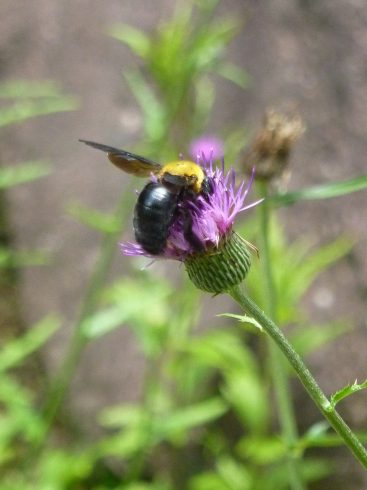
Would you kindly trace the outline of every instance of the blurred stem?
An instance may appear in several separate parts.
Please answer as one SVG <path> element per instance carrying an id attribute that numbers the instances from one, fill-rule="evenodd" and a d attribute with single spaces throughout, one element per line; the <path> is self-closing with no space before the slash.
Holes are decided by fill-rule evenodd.
<path id="1" fill-rule="evenodd" d="M 74 328 L 74 333 L 70 341 L 67 353 L 49 391 L 44 407 L 44 416 L 48 429 L 56 417 L 58 413 L 65 395 L 68 389 L 85 347 L 89 340 L 84 336 L 81 328 L 84 320 L 95 311 L 97 304 L 99 293 L 104 284 L 112 262 L 118 239 L 130 208 L 131 194 L 128 192 L 123 192 L 116 208 L 115 216 L 120 224 L 121 222 L 121 228 L 115 232 L 106 234 L 103 239 L 99 257 L 96 264 L 89 281 L 84 299 L 78 319 Z"/>
<path id="2" fill-rule="evenodd" d="M 201 134 L 205 129 L 207 123 L 201 119 L 195 120 L 197 109 L 194 94 L 190 92 L 194 86 L 193 80 L 203 77 L 203 75 L 208 74 L 211 70 L 205 69 L 198 70 L 193 67 L 192 70 L 187 70 L 181 74 L 179 78 L 175 77 L 175 81 L 164 86 L 152 71 L 150 73 L 156 84 L 160 87 L 163 105 L 167 110 L 164 133 L 160 139 L 153 142 L 153 154 L 162 155 L 162 147 L 167 146 L 167 141 L 174 141 L 179 148 L 184 148 L 194 135 Z M 188 53 L 195 53 L 201 41 L 207 34 L 210 30 L 218 0 L 208 4 L 206 8 L 193 13 L 194 2 L 190 2 L 179 4 L 175 12 L 177 19 L 172 21 L 181 24 L 186 24 L 187 30 L 191 29 L 190 35 L 187 39 L 188 43 L 187 50 Z"/>
<path id="3" fill-rule="evenodd" d="M 280 352 L 272 341 L 269 338 L 268 347 L 270 359 L 270 370 L 274 386 L 278 410 L 278 415 L 283 436 L 286 441 L 289 448 L 294 448 L 298 439 L 298 435 L 294 410 L 289 388 L 289 385 L 285 369 L 283 357 Z M 264 201 L 257 209 L 260 215 L 260 231 L 262 243 L 261 256 L 264 266 L 264 298 L 265 308 L 269 313 L 270 317 L 277 321 L 277 292 L 274 282 L 271 264 L 269 237 L 269 225 L 270 217 L 268 189 L 268 183 L 258 183 L 260 197 L 265 197 Z M 300 471 L 299 462 L 291 450 L 288 455 L 288 464 L 291 487 L 294 490 L 303 490 L 307 487 L 304 483 Z"/>
<path id="4" fill-rule="evenodd" d="M 142 390 L 142 398 L 140 406 L 144 411 L 145 415 L 149 417 L 153 422 L 155 415 L 155 396 L 159 388 L 159 384 L 161 380 L 161 357 L 151 357 L 147 356 Z M 149 448 L 151 447 L 154 436 L 151 432 L 152 423 L 147 422 L 144 431 L 145 444 L 143 448 L 136 452 L 127 463 L 122 480 L 123 484 L 127 486 L 140 481 L 145 467 L 146 461 L 149 456 Z"/>
<path id="5" fill-rule="evenodd" d="M 333 410 L 329 401 L 322 392 L 313 376 L 285 337 L 281 331 L 247 295 L 242 284 L 240 284 L 231 289 L 229 293 L 245 311 L 257 321 L 274 341 L 285 356 L 293 368 L 314 402 L 321 412 L 362 465 L 367 469 L 367 452 L 349 427 L 335 410 Z"/>

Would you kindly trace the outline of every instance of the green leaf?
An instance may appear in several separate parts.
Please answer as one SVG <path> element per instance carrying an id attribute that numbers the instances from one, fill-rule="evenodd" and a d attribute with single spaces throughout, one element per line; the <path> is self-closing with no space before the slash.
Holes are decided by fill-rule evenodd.
<path id="1" fill-rule="evenodd" d="M 246 90 L 251 86 L 251 79 L 249 75 L 246 71 L 235 65 L 231 63 L 225 63 L 224 62 L 216 66 L 214 71 L 220 75 L 224 78 L 234 83 L 240 87 Z"/>
<path id="2" fill-rule="evenodd" d="M 257 432 L 265 431 L 268 423 L 268 403 L 266 387 L 262 381 L 257 365 L 250 350 L 245 345 L 237 334 L 226 331 L 216 331 L 201 337 L 189 339 L 182 347 L 182 351 L 187 353 L 189 360 L 198 365 L 203 365 L 218 369 L 223 381 L 221 385 L 221 392 L 226 401 L 229 402 L 240 418 L 249 430 Z"/>
<path id="3" fill-rule="evenodd" d="M 209 29 L 203 29 L 195 38 L 189 60 L 196 74 L 215 70 L 224 54 L 226 46 L 233 37 L 239 32 L 240 24 L 236 19 L 228 17 L 213 23 Z"/>
<path id="4" fill-rule="evenodd" d="M 129 312 L 117 306 L 113 306 L 97 312 L 85 319 L 81 325 L 81 331 L 84 336 L 89 339 L 96 339 L 122 326 L 129 318 Z"/>
<path id="5" fill-rule="evenodd" d="M 126 312 L 131 322 L 138 324 L 146 324 L 151 330 L 161 325 L 161 324 L 171 320 L 171 312 L 169 308 L 171 303 L 172 291 L 171 285 L 162 278 L 152 277 L 145 276 L 138 279 L 127 278 L 116 282 L 112 287 L 108 289 L 104 296 L 105 300 L 117 305 Z"/>
<path id="6" fill-rule="evenodd" d="M 312 425 L 307 431 L 297 442 L 297 447 L 303 451 L 309 447 L 332 447 L 336 445 L 344 444 L 344 442 L 338 434 L 327 434 L 327 432 L 330 428 L 330 425 L 327 421 L 323 420 Z M 337 438 L 340 444 L 335 444 Z"/>
<path id="7" fill-rule="evenodd" d="M 247 467 L 233 458 L 229 456 L 222 456 L 217 460 L 216 464 L 216 468 L 219 475 L 228 486 L 230 489 L 237 490 L 248 490 L 252 489 L 253 485 L 253 477 Z"/>
<path id="8" fill-rule="evenodd" d="M 277 195 L 271 198 L 272 202 L 277 206 L 288 205 L 301 200 L 308 200 L 323 199 L 342 196 L 357 191 L 367 189 L 367 175 L 363 175 L 356 178 L 331 184 L 326 184 L 299 191 Z"/>
<path id="9" fill-rule="evenodd" d="M 121 229 L 121 225 L 115 216 L 111 215 L 107 215 L 102 213 L 98 211 L 87 207 L 76 201 L 68 203 L 66 207 L 66 212 L 74 218 L 78 220 L 82 223 L 92 228 L 107 234 L 110 233 L 117 233 Z"/>
<path id="10" fill-rule="evenodd" d="M 129 87 L 139 104 L 144 115 L 145 129 L 147 135 L 151 141 L 156 141 L 162 139 L 166 130 L 166 116 L 164 108 L 150 87 L 145 81 L 141 74 L 137 71 L 131 71 L 127 72 L 124 72 L 124 76 Z"/>
<path id="11" fill-rule="evenodd" d="M 117 487 L 114 487 L 114 490 L 174 490 L 170 480 L 166 479 L 165 476 L 158 475 L 158 477 L 155 477 L 153 482 L 145 482 L 141 481 L 135 482 L 128 484 L 124 483 Z M 93 490 L 107 490 L 107 489 L 99 487 Z"/>
<path id="12" fill-rule="evenodd" d="M 108 34 L 113 37 L 127 45 L 134 53 L 144 59 L 146 58 L 148 54 L 151 49 L 152 44 L 149 38 L 140 30 L 131 26 L 121 23 L 116 23 L 111 26 L 108 30 Z"/>
<path id="13" fill-rule="evenodd" d="M 41 347 L 54 333 L 61 325 L 61 319 L 55 315 L 49 315 L 33 327 L 21 337 L 6 343 L 0 352 L 0 372 L 3 372 L 11 368 L 18 366 L 24 359 L 28 355 Z"/>
<path id="14" fill-rule="evenodd" d="M 289 470 L 288 465 L 284 464 L 272 465 L 265 471 L 258 475 L 253 490 L 288 490 L 291 486 Z M 304 482 L 310 482 L 319 480 L 329 475 L 334 471 L 330 461 L 325 461 L 319 458 L 318 460 L 313 459 L 301 460 L 298 464 L 301 477 Z"/>
<path id="15" fill-rule="evenodd" d="M 122 428 L 126 426 L 134 426 L 140 423 L 144 416 L 144 408 L 138 405 L 128 404 L 123 404 L 125 405 L 111 406 L 103 410 L 99 415 L 98 420 L 101 425 L 108 428 Z"/>
<path id="16" fill-rule="evenodd" d="M 203 76 L 195 81 L 196 99 L 196 103 L 194 108 L 193 121 L 196 125 L 192 129 L 192 134 L 196 135 L 202 132 L 202 129 L 206 127 L 209 117 L 211 111 L 214 103 L 215 97 L 215 90 L 213 84 L 208 76 Z"/>
<path id="17" fill-rule="evenodd" d="M 253 318 L 246 315 L 242 315 L 230 314 L 226 313 L 224 314 L 216 315 L 220 317 L 222 316 L 232 318 L 234 318 L 241 322 L 245 323 L 249 323 L 252 324 L 261 331 L 263 331 L 263 327 Z"/>
<path id="18" fill-rule="evenodd" d="M 34 266 L 38 266 L 49 265 L 52 260 L 50 253 L 40 250 L 36 250 L 14 251 L 6 247 L 0 247 L 0 268 L 16 268 Z"/>
<path id="19" fill-rule="evenodd" d="M 21 79 L 17 80 L 13 80 L 6 82 L 0 84 L 0 98 L 5 99 L 31 98 L 48 97 L 63 97 L 59 83 L 52 80 L 24 80 Z"/>
<path id="20" fill-rule="evenodd" d="M 352 242 L 348 237 L 343 237 L 311 253 L 310 246 L 303 237 L 289 246 L 285 244 L 282 226 L 275 226 L 275 219 L 271 227 L 271 253 L 273 276 L 277 291 L 277 296 L 279 300 L 277 314 L 280 324 L 298 321 L 302 318 L 302 312 L 296 305 L 308 289 L 319 273 L 348 253 L 352 246 Z M 261 265 L 252 268 L 251 274 L 247 280 L 247 284 L 251 289 L 251 293 L 255 300 L 261 308 L 265 307 L 263 303 L 263 277 Z"/>
<path id="21" fill-rule="evenodd" d="M 169 299 L 172 293 L 168 284 L 161 280 L 148 281 L 146 277 L 140 280 L 126 279 L 114 284 L 104 295 L 103 300 L 113 304 L 85 319 L 81 328 L 84 335 L 88 338 L 97 338 L 125 324 L 129 325 L 137 336 L 140 344 L 147 356 L 153 356 L 159 353 L 167 333 L 168 325 L 171 320 L 171 312 Z"/>
<path id="22" fill-rule="evenodd" d="M 195 475 L 190 479 L 189 484 L 188 490 L 231 490 L 225 482 L 223 482 L 221 478 L 213 471 L 207 471 L 200 474 Z"/>
<path id="23" fill-rule="evenodd" d="M 216 397 L 169 413 L 155 420 L 154 424 L 155 432 L 159 434 L 161 438 L 169 438 L 173 436 L 178 432 L 187 431 L 194 427 L 208 423 L 218 418 L 228 411 L 228 405 L 220 397 Z"/>
<path id="24" fill-rule="evenodd" d="M 155 445 L 164 440 L 176 441 L 178 437 L 186 436 L 187 431 L 195 427 L 211 422 L 224 414 L 228 410 L 228 406 L 221 398 L 217 397 L 184 408 L 171 411 L 165 411 L 155 414 L 136 405 L 124 405 L 105 409 L 100 416 L 100 421 L 103 426 L 113 428 L 121 428 L 122 432 L 105 442 L 106 449 L 110 454 L 116 451 L 126 454 L 130 454 L 138 450 Z"/>
<path id="25" fill-rule="evenodd" d="M 98 450 L 100 457 L 113 455 L 118 457 L 119 459 L 124 458 L 129 458 L 140 452 L 141 453 L 150 448 L 150 435 L 148 431 L 149 426 L 142 425 L 141 427 L 134 427 L 117 434 L 109 437 L 103 440 L 98 442 Z"/>
<path id="26" fill-rule="evenodd" d="M 246 466 L 242 463 L 237 461 L 229 455 L 223 455 L 217 458 L 215 471 L 208 471 L 194 476 L 190 481 L 189 490 L 252 490 L 254 487 L 254 476 Z"/>
<path id="27" fill-rule="evenodd" d="M 330 403 L 331 403 L 330 407 L 326 409 L 328 412 L 332 412 L 335 408 L 336 405 L 339 401 L 355 392 L 363 389 L 367 387 L 367 379 L 365 382 L 360 385 L 357 384 L 356 380 L 352 386 L 349 384 L 337 392 L 333 395 L 331 397 Z"/>
<path id="28" fill-rule="evenodd" d="M 0 127 L 20 122 L 33 117 L 43 115 L 66 111 L 75 110 L 80 106 L 75 97 L 65 96 L 56 98 L 46 98 L 38 100 L 28 100 L 30 99 L 19 100 L 9 107 L 4 107 L 0 109 Z"/>
<path id="29" fill-rule="evenodd" d="M 351 325 L 345 320 L 338 320 L 325 325 L 309 326 L 301 325 L 289 334 L 289 340 L 293 347 L 300 356 L 303 357 L 336 339 L 351 330 Z"/>
<path id="30" fill-rule="evenodd" d="M 265 384 L 261 378 L 259 373 L 247 371 L 249 372 L 235 370 L 225 373 L 225 381 L 220 390 L 227 402 L 229 402 L 237 414 L 245 428 L 254 433 L 261 434 L 266 431 L 268 424 L 269 403 Z"/>
<path id="31" fill-rule="evenodd" d="M 288 448 L 284 441 L 279 436 L 259 437 L 252 437 L 248 435 L 240 440 L 235 451 L 246 461 L 249 457 L 255 464 L 262 465 L 271 464 L 284 459 L 288 453 Z"/>
<path id="32" fill-rule="evenodd" d="M 33 487 L 42 490 L 64 490 L 68 488 L 76 488 L 80 487 L 77 482 L 88 477 L 93 470 L 93 456 L 87 452 L 79 452 L 71 450 L 49 448 L 47 451 L 44 451 L 39 459 L 37 470 L 37 487 Z"/>
<path id="33" fill-rule="evenodd" d="M 307 290 L 320 272 L 328 267 L 343 257 L 351 250 L 353 243 L 350 238 L 343 236 L 338 239 L 318 249 L 313 254 L 300 254 L 297 245 L 294 249 L 294 259 L 291 263 L 292 267 L 288 269 L 287 275 L 288 287 L 288 297 L 293 297 L 291 301 L 295 302 L 299 300 Z M 286 255 L 285 259 L 293 258 L 289 249 L 289 255 Z M 293 273 L 296 267 L 297 273 Z"/>
<path id="34" fill-rule="evenodd" d="M 52 172 L 52 168 L 47 162 L 43 161 L 30 161 L 32 162 L 23 163 L 11 166 L 0 168 L 0 189 L 4 189 L 9 188 L 13 186 L 35 180 L 44 177 L 48 175 Z"/>
<path id="35" fill-rule="evenodd" d="M 224 372 L 228 370 L 237 370 L 245 372 L 256 372 L 257 365 L 250 350 L 241 342 L 238 335 L 228 331 L 215 331 L 197 338 L 191 338 L 182 346 L 182 350 L 192 356 L 194 362 L 206 365 L 220 370 Z"/>
<path id="36" fill-rule="evenodd" d="M 44 434 L 45 427 L 39 412 L 33 405 L 32 396 L 20 385 L 8 376 L 3 374 L 0 378 L 0 401 L 2 408 L 0 420 L 0 462 L 8 457 L 12 442 L 15 437 L 24 439 L 25 441 L 34 443 L 42 441 Z"/>
<path id="37" fill-rule="evenodd" d="M 298 440 L 296 450 L 298 447 L 302 451 L 308 448 L 313 447 L 336 447 L 345 445 L 345 441 L 337 434 L 335 432 L 331 433 L 326 433 L 330 428 L 329 423 L 325 421 L 321 421 L 311 426 L 309 430 Z M 356 436 L 360 441 L 361 443 L 366 444 L 367 442 L 367 432 L 354 432 Z"/>

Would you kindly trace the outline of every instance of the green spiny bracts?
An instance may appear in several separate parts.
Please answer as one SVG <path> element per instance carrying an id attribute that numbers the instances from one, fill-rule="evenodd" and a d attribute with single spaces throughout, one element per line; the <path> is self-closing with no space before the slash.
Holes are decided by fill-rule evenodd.
<path id="1" fill-rule="evenodd" d="M 202 255 L 196 254 L 194 257 L 185 259 L 185 266 L 191 280 L 197 288 L 210 293 L 219 294 L 227 291 L 244 280 L 248 273 L 251 265 L 251 258 L 250 253 L 241 237 L 233 232 L 218 248 L 208 250 Z"/>

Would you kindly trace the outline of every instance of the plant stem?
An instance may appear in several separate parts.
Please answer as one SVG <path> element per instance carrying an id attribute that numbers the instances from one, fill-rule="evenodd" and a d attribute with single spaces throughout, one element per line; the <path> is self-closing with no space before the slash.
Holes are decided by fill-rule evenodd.
<path id="1" fill-rule="evenodd" d="M 288 447 L 292 448 L 296 445 L 298 438 L 297 426 L 286 372 L 285 373 L 283 358 L 280 352 L 272 341 L 269 339 L 268 345 L 271 371 L 277 403 L 278 413 L 281 429 L 284 439 L 287 441 Z M 271 317 L 277 322 L 277 300 L 276 289 L 273 278 L 271 263 L 269 239 L 269 221 L 270 215 L 267 183 L 259 184 L 261 197 L 266 197 L 262 204 L 258 209 L 260 216 L 260 233 L 262 241 L 262 256 L 264 268 L 264 288 L 265 306 Z M 293 490 L 304 490 L 306 487 L 303 481 L 299 466 L 299 462 L 291 452 L 288 455 L 288 463 L 290 483 Z"/>
<path id="2" fill-rule="evenodd" d="M 232 288 L 229 293 L 238 303 L 243 309 L 257 321 L 276 343 L 292 366 L 300 380 L 323 415 L 329 422 L 355 456 L 363 466 L 367 469 L 367 453 L 365 449 L 349 427 L 335 410 L 331 410 L 331 406 L 329 401 L 322 392 L 313 376 L 280 330 L 248 296 L 245 292 L 242 283 Z"/>
<path id="3" fill-rule="evenodd" d="M 131 197 L 129 192 L 123 192 L 114 214 L 121 227 L 115 232 L 106 234 L 103 239 L 99 257 L 88 284 L 82 307 L 77 321 L 74 328 L 74 333 L 69 343 L 69 347 L 62 364 L 49 391 L 44 407 L 44 416 L 47 427 L 50 427 L 60 408 L 64 397 L 68 389 L 85 347 L 89 340 L 83 335 L 82 328 L 83 321 L 94 312 L 96 307 L 99 293 L 104 284 L 111 265 L 119 236 L 128 212 L 129 213 Z"/>

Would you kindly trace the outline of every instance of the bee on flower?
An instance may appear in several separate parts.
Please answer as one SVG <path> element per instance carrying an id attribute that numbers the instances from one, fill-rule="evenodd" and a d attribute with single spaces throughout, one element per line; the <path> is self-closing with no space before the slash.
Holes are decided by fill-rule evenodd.
<path id="1" fill-rule="evenodd" d="M 251 264 L 251 257 L 246 245 L 255 248 L 236 234 L 233 229 L 233 223 L 237 214 L 254 206 L 260 201 L 245 206 L 244 202 L 254 178 L 254 168 L 248 186 L 243 182 L 236 191 L 235 186 L 235 173 L 232 167 L 226 174 L 224 170 L 224 159 L 222 155 L 220 169 L 213 165 L 213 148 L 208 152 L 205 146 L 197 155 L 197 163 L 181 160 L 163 166 L 140 156 L 97 143 L 81 140 L 88 145 L 106 152 L 110 161 L 125 172 L 145 177 L 151 174 L 152 179 L 139 194 L 134 213 L 134 230 L 137 243 L 120 244 L 123 253 L 128 256 L 143 256 L 153 259 L 171 259 L 183 262 L 188 272 L 190 278 L 199 289 L 218 294 L 224 292 L 242 281 L 247 274 Z"/>

